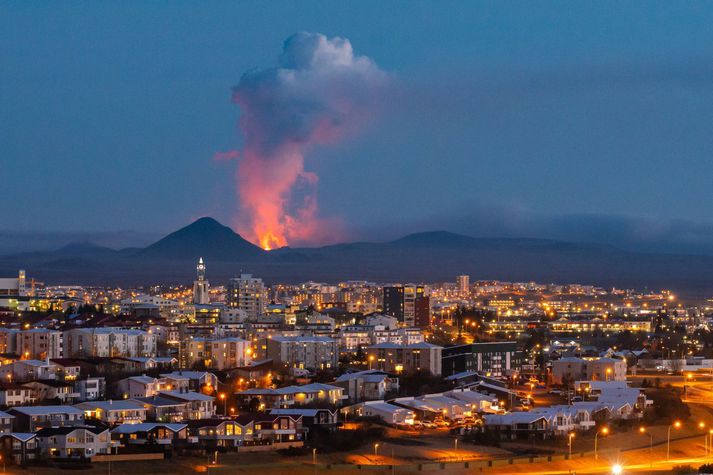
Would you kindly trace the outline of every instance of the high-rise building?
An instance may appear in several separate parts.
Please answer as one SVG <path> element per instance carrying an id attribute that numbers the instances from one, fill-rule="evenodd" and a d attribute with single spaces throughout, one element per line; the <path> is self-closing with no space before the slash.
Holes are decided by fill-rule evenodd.
<path id="1" fill-rule="evenodd" d="M 404 287 L 384 287 L 383 292 L 383 310 L 384 314 L 394 317 L 400 322 L 403 322 L 404 316 L 403 300 L 404 292 Z"/>
<path id="2" fill-rule="evenodd" d="M 430 302 L 425 286 L 409 284 L 410 285 L 387 287 L 384 288 L 383 307 L 384 314 L 395 317 L 399 322 L 405 326 L 428 326 L 430 322 L 431 309 Z"/>
<path id="3" fill-rule="evenodd" d="M 193 304 L 205 305 L 210 303 L 209 290 L 209 283 L 205 277 L 206 267 L 202 257 L 201 257 L 196 268 L 197 274 L 197 278 L 194 282 L 193 289 Z"/>
<path id="4" fill-rule="evenodd" d="M 265 309 L 266 292 L 262 279 L 253 277 L 251 274 L 243 274 L 238 278 L 231 278 L 227 287 L 226 302 L 228 306 L 241 309 L 245 311 L 247 318 L 252 319 L 259 317 L 264 313 Z"/>
<path id="5" fill-rule="evenodd" d="M 470 292 L 470 288 L 469 275 L 459 275 L 456 279 L 457 286 L 458 290 L 461 294 L 466 294 Z"/>
<path id="6" fill-rule="evenodd" d="M 23 296 L 27 295 L 26 290 L 26 275 L 24 270 L 19 270 L 17 278 L 0 278 L 0 295 L 7 296 Z"/>

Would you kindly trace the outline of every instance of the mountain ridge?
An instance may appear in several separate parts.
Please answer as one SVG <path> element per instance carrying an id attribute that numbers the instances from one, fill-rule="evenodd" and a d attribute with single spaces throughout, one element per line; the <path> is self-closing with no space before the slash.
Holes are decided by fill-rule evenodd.
<path id="1" fill-rule="evenodd" d="M 218 283 L 242 272 L 250 272 L 270 282 L 294 283 L 309 280 L 334 281 L 350 279 L 362 279 L 383 282 L 414 281 L 425 282 L 452 281 L 457 274 L 470 274 L 474 279 L 511 281 L 574 282 L 623 287 L 667 287 L 676 290 L 689 288 L 713 294 L 713 257 L 632 252 L 610 246 L 535 238 L 480 238 L 439 230 L 414 233 L 386 242 L 349 242 L 318 247 L 282 248 L 268 252 L 249 242 L 230 228 L 209 217 L 203 217 L 173 232 L 145 247 L 114 250 L 89 243 L 74 243 L 54 251 L 17 254 L 0 257 L 0 275 L 13 275 L 22 267 L 29 275 L 45 281 L 59 283 L 68 281 L 93 284 L 124 285 L 190 282 L 194 277 L 194 263 L 201 256 L 207 262 L 209 279 Z"/>

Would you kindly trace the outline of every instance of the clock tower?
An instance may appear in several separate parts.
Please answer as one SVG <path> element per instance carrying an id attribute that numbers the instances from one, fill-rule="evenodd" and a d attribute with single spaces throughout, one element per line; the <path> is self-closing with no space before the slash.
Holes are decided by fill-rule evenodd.
<path id="1" fill-rule="evenodd" d="M 193 291 L 193 303 L 201 305 L 210 304 L 209 291 L 209 282 L 205 278 L 206 265 L 201 257 L 196 268 L 197 278 L 194 282 Z"/>

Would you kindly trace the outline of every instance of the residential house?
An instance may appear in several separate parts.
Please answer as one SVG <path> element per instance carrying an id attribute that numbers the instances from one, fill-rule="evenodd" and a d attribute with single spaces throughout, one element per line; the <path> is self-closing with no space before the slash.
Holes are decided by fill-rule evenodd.
<path id="1" fill-rule="evenodd" d="M 9 408 L 7 412 L 15 417 L 14 424 L 14 430 L 21 432 L 34 432 L 44 427 L 63 426 L 76 426 L 84 424 L 84 412 L 78 409 L 70 406 L 58 406 L 21 406 Z"/>
<path id="2" fill-rule="evenodd" d="M 392 426 L 407 425 L 413 425 L 415 420 L 415 414 L 413 410 L 391 404 L 381 401 L 368 401 L 352 407 L 352 411 L 358 416 L 371 417 L 378 417 L 385 423 Z"/>
<path id="3" fill-rule="evenodd" d="M 111 453 L 111 439 L 109 429 L 91 426 L 73 427 L 66 426 L 64 427 L 47 427 L 37 431 L 37 444 L 42 458 L 90 458 L 95 455 Z"/>
<path id="4" fill-rule="evenodd" d="M 32 390 L 32 398 L 37 401 L 57 401 L 63 403 L 71 403 L 78 398 L 79 394 L 74 391 L 74 384 L 55 380 L 39 380 L 21 384 Z"/>
<path id="5" fill-rule="evenodd" d="M 120 444 L 125 446 L 134 445 L 161 445 L 168 446 L 187 441 L 188 432 L 186 424 L 158 423 L 142 423 L 140 424 L 122 424 L 111 430 L 112 438 L 120 442 Z"/>
<path id="6" fill-rule="evenodd" d="M 190 403 L 186 401 L 181 401 L 171 398 L 155 395 L 151 397 L 139 398 L 133 398 L 132 400 L 142 405 L 146 409 L 147 419 L 151 421 L 173 423 L 184 421 L 190 413 Z"/>
<path id="7" fill-rule="evenodd" d="M 317 408 L 313 409 L 307 408 L 276 408 L 269 411 L 270 415 L 275 415 L 290 416 L 294 418 L 301 417 L 303 426 L 311 430 L 317 429 L 332 430 L 336 430 L 338 420 L 337 415 L 337 411 L 324 408 Z"/>
<path id="8" fill-rule="evenodd" d="M 248 416 L 241 416 L 235 419 L 202 419 L 187 421 L 188 427 L 189 441 L 195 441 L 202 447 L 206 449 L 227 448 L 233 448 L 244 445 L 253 441 L 254 435 L 254 423 L 252 418 Z"/>
<path id="9" fill-rule="evenodd" d="M 368 370 L 351 373 L 346 373 L 338 377 L 333 384 L 344 389 L 350 403 L 354 403 L 369 400 L 384 400 L 388 394 L 398 391 L 399 383 L 398 378 L 392 376 L 382 371 L 376 370 Z"/>
<path id="10" fill-rule="evenodd" d="M 287 407 L 291 407 L 295 405 L 303 405 L 315 403 L 325 403 L 333 405 L 340 405 L 345 398 L 343 387 L 319 383 L 312 383 L 307 385 L 297 386 L 291 386 L 275 389 L 251 389 L 234 393 L 238 400 L 244 405 L 249 405 L 255 398 L 258 402 L 257 409 Z"/>
<path id="11" fill-rule="evenodd" d="M 85 420 L 94 419 L 109 425 L 115 425 L 127 423 L 140 423 L 146 421 L 147 417 L 147 408 L 142 404 L 132 400 L 110 400 L 104 401 L 85 402 L 77 404 L 74 407 L 84 411 Z"/>
<path id="12" fill-rule="evenodd" d="M 184 420 L 205 419 L 212 418 L 215 414 L 215 398 L 201 393 L 190 391 L 170 390 L 172 391 L 162 391 L 158 394 L 164 398 L 172 399 L 176 401 L 188 403 L 189 409 L 187 414 L 185 414 Z"/>
<path id="13" fill-rule="evenodd" d="M 34 403 L 35 401 L 32 396 L 33 390 L 20 384 L 12 383 L 7 383 L 3 384 L 0 384 L 0 405 L 8 406 L 8 407 L 25 405 Z"/>
<path id="14" fill-rule="evenodd" d="M 13 424 L 14 416 L 3 411 L 0 411 L 0 433 L 9 433 L 13 431 Z"/>
<path id="15" fill-rule="evenodd" d="M 180 370 L 175 372 L 160 375 L 163 380 L 173 387 L 170 389 L 189 389 L 195 391 L 199 391 L 205 388 L 216 388 L 218 384 L 218 379 L 216 375 L 212 373 L 204 371 L 188 371 Z"/>
<path id="16" fill-rule="evenodd" d="M 82 379 L 75 381 L 74 388 L 75 386 L 75 392 L 78 393 L 78 400 L 83 401 L 90 401 L 104 398 L 106 393 L 106 382 L 104 377 L 87 377 Z"/>
<path id="17" fill-rule="evenodd" d="M 270 443 L 291 442 L 301 441 L 303 433 L 301 416 L 296 417 L 285 415 L 258 414 L 253 416 L 254 429 L 256 435 L 261 441 Z"/>
<path id="18" fill-rule="evenodd" d="M 44 361 L 29 359 L 24 360 L 18 360 L 8 365 L 0 366 L 0 380 L 8 382 L 23 382 L 37 380 L 57 379 L 58 366 L 48 360 Z"/>
<path id="19" fill-rule="evenodd" d="M 164 383 L 156 378 L 144 375 L 140 376 L 132 376 L 121 380 L 116 383 L 117 391 L 118 394 L 125 398 L 142 398 L 151 397 L 157 395 L 159 391 L 165 387 Z"/>
<path id="20" fill-rule="evenodd" d="M 545 439 L 552 436 L 552 431 L 547 417 L 541 414 L 530 412 L 510 412 L 503 414 L 489 414 L 484 417 L 484 427 L 486 431 L 492 432 L 497 434 L 503 439 L 515 439 L 519 438 L 540 439 Z"/>
<path id="21" fill-rule="evenodd" d="M 25 463 L 36 458 L 37 445 L 36 444 L 36 433 L 5 432 L 0 434 L 0 456 L 2 460 L 11 461 L 18 465 Z"/>

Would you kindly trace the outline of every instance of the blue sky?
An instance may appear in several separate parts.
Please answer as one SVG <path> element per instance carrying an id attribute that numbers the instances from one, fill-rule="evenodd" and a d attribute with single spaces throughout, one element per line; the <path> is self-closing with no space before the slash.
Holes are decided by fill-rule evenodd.
<path id="1" fill-rule="evenodd" d="M 321 214 L 343 220 L 346 239 L 384 239 L 408 232 L 441 228 L 476 235 L 524 235 L 603 242 L 644 250 L 712 252 L 713 238 L 710 215 L 713 198 L 713 4 L 702 2 L 333 2 L 0 2 L 0 169 L 6 206 L 0 232 L 121 233 L 127 245 L 173 230 L 204 214 L 229 223 L 237 211 L 233 163 L 215 163 L 214 152 L 241 147 L 237 109 L 229 94 L 245 71 L 274 65 L 283 41 L 298 30 L 348 38 L 357 54 L 367 56 L 396 79 L 400 93 L 384 100 L 383 112 L 361 133 L 338 144 L 318 148 L 307 156 L 306 168 L 319 174 L 318 192 Z"/>

